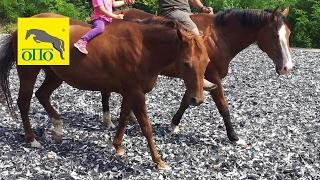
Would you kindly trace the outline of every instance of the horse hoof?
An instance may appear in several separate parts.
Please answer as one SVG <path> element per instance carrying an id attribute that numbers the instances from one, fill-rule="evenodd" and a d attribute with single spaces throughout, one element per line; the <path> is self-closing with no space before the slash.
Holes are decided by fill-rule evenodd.
<path id="1" fill-rule="evenodd" d="M 171 122 L 172 133 L 175 134 L 179 133 L 180 129 L 179 130 L 179 126 L 175 125 L 172 123 Z"/>
<path id="2" fill-rule="evenodd" d="M 112 123 L 108 125 L 107 124 L 107 128 L 114 129 L 117 127 Z"/>
<path id="3" fill-rule="evenodd" d="M 111 122 L 112 123 L 108 123 L 102 122 L 102 125 L 110 129 L 113 129 L 117 127 Z"/>
<path id="4" fill-rule="evenodd" d="M 125 153 L 124 149 L 122 148 L 120 148 L 116 150 L 116 156 L 123 156 Z"/>
<path id="5" fill-rule="evenodd" d="M 160 170 L 170 170 L 170 167 L 167 165 L 166 164 L 164 161 L 159 162 L 161 163 L 157 163 L 157 169 Z"/>
<path id="6" fill-rule="evenodd" d="M 112 123 L 111 118 L 111 114 L 108 112 L 104 112 L 106 113 L 103 113 L 102 121 L 102 125 L 108 128 L 114 129 L 116 126 Z"/>
<path id="7" fill-rule="evenodd" d="M 31 143 L 31 147 L 34 148 L 41 148 L 41 144 L 36 140 L 33 140 Z"/>
<path id="8" fill-rule="evenodd" d="M 62 136 L 53 136 L 52 139 L 55 144 L 61 144 L 62 140 Z"/>
<path id="9" fill-rule="evenodd" d="M 60 144 L 62 141 L 62 135 L 57 133 L 54 131 L 52 131 L 52 139 L 55 144 Z"/>
<path id="10" fill-rule="evenodd" d="M 239 140 L 234 142 L 236 145 L 242 148 L 247 148 L 248 146 L 244 140 L 243 139 L 239 139 Z"/>

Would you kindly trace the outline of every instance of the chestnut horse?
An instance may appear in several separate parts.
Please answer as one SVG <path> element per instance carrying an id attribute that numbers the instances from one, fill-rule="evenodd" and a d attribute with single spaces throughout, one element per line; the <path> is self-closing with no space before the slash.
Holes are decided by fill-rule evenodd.
<path id="1" fill-rule="evenodd" d="M 289 38 L 291 31 L 286 17 L 289 12 L 288 8 L 281 12 L 277 8 L 273 11 L 265 10 L 244 10 L 234 9 L 223 11 L 213 15 L 209 14 L 199 14 L 191 15 L 192 20 L 196 23 L 200 31 L 204 33 L 206 38 L 205 43 L 210 60 L 205 73 L 205 78 L 211 82 L 215 83 L 218 87 L 210 91 L 212 97 L 220 114 L 223 118 L 227 133 L 228 139 L 233 142 L 242 147 L 247 147 L 245 141 L 239 138 L 232 125 L 227 101 L 224 95 L 224 90 L 220 81 L 227 75 L 230 62 L 238 53 L 250 45 L 256 42 L 259 48 L 266 53 L 273 61 L 277 73 L 281 75 L 287 74 L 293 66 L 290 51 L 289 42 Z M 171 125 L 173 132 L 177 133 L 179 130 L 178 126 L 185 110 L 188 108 L 187 96 L 184 96 L 178 111 L 173 117 Z M 135 9 L 123 10 L 117 12 L 124 14 L 124 19 L 141 19 L 154 16 L 154 15 Z M 109 104 L 110 92 L 101 92 L 104 115 L 103 123 L 110 126 L 111 120 L 109 109 Z M 172 66 L 161 73 L 172 77 L 179 77 L 179 69 Z"/>
<path id="2" fill-rule="evenodd" d="M 31 128 L 28 112 L 30 107 L 30 103 L 36 78 L 41 68 L 46 72 L 45 80 L 35 94 L 42 106 L 44 107 L 52 121 L 54 127 L 53 132 L 53 139 L 57 142 L 61 141 L 62 131 L 62 122 L 59 116 L 50 103 L 50 96 L 55 89 L 64 81 L 70 85 L 79 89 L 98 91 L 117 92 L 123 96 L 119 124 L 113 144 L 116 150 L 116 154 L 121 155 L 125 153 L 121 144 L 130 112 L 132 109 L 137 118 L 143 133 L 147 140 L 153 161 L 157 164 L 158 169 L 165 169 L 166 165 L 161 159 L 154 142 L 152 134 L 152 128 L 148 119 L 145 101 L 145 93 L 149 92 L 154 86 L 158 75 L 167 67 L 173 64 L 178 64 L 187 89 L 186 98 L 189 105 L 198 105 L 203 102 L 203 82 L 205 70 L 209 60 L 202 38 L 193 34 L 174 21 L 158 17 L 147 20 L 140 23 L 121 20 L 115 20 L 103 33 L 92 40 L 87 47 L 89 54 L 85 56 L 72 46 L 77 40 L 91 28 L 84 24 L 74 20 L 70 20 L 70 66 L 17 66 L 17 69 L 20 81 L 20 86 L 17 103 L 19 108 L 25 132 L 26 139 L 31 142 L 31 147 L 37 147 L 42 146 L 36 140 Z M 17 55 L 17 33 L 15 32 L 7 42 L 2 52 L 5 55 L 0 58 L 0 71 L 1 87 L 10 110 L 12 104 L 8 80 L 10 70 L 15 62 Z M 56 17 L 61 15 L 46 13 L 34 16 L 35 17 Z"/>

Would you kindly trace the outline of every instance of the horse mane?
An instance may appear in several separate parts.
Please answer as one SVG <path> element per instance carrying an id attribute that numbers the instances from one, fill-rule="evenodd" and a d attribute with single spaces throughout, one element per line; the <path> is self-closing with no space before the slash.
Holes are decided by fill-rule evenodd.
<path id="1" fill-rule="evenodd" d="M 148 25 L 156 25 L 167 27 L 167 28 L 184 32 L 185 35 L 187 35 L 191 36 L 195 34 L 190 30 L 188 29 L 176 20 L 162 17 L 156 16 L 153 17 L 141 19 L 126 19 L 126 21 L 136 22 L 141 24 Z"/>
<path id="2" fill-rule="evenodd" d="M 194 45 L 195 45 L 200 48 L 203 48 L 203 45 L 201 45 L 197 35 L 192 31 L 184 26 L 179 22 L 177 20 L 163 17 L 157 16 L 153 16 L 153 17 L 141 19 L 126 19 L 126 21 L 136 22 L 141 24 L 148 25 L 163 26 L 172 30 L 176 30 L 178 34 L 178 38 L 183 39 L 194 39 Z M 182 38 L 179 36 L 183 36 L 188 38 Z"/>
<path id="3" fill-rule="evenodd" d="M 179 24 L 178 21 L 175 20 L 162 17 L 149 17 L 151 18 L 146 18 L 140 21 L 141 23 L 146 24 L 163 25 L 167 27 L 173 28 L 177 28 L 180 26 L 180 22 Z"/>
<path id="4" fill-rule="evenodd" d="M 269 10 L 265 10 L 245 9 L 247 10 L 239 9 L 230 9 L 228 10 L 222 11 L 217 13 L 216 16 L 215 20 L 215 24 L 219 26 L 223 26 L 227 23 L 229 19 L 234 18 L 236 18 L 240 23 L 243 27 L 256 27 L 258 28 L 262 26 L 268 21 L 272 18 L 273 11 Z M 282 24 L 282 22 L 285 22 L 288 26 L 289 24 L 285 16 L 283 16 L 281 12 L 277 11 L 276 11 L 274 19 L 276 23 L 276 28 L 279 29 Z"/>

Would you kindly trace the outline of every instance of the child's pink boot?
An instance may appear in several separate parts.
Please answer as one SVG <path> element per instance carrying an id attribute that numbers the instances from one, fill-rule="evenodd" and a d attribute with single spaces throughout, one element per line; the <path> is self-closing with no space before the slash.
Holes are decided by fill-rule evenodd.
<path id="1" fill-rule="evenodd" d="M 74 45 L 78 50 L 84 54 L 88 54 L 88 52 L 86 48 L 87 42 L 87 41 L 81 39 L 79 40 L 75 43 L 74 44 Z"/>

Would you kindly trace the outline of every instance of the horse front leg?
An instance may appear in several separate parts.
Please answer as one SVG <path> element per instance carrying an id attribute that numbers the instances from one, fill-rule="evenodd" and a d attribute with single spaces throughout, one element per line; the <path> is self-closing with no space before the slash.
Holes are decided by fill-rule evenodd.
<path id="1" fill-rule="evenodd" d="M 33 38 L 35 42 L 40 43 L 40 42 L 36 37 L 35 35 Z"/>
<path id="2" fill-rule="evenodd" d="M 114 147 L 116 151 L 116 155 L 120 156 L 124 155 L 125 152 L 122 146 L 123 134 L 124 136 L 125 129 L 127 125 L 131 110 L 131 102 L 129 99 L 129 97 L 123 97 L 123 101 L 122 102 L 120 115 L 119 124 L 117 128 L 116 136 L 115 137 L 113 143 Z"/>
<path id="3" fill-rule="evenodd" d="M 137 92 L 133 94 L 129 97 L 132 97 L 132 109 L 135 115 L 143 133 L 147 140 L 149 148 L 151 153 L 152 159 L 156 164 L 158 170 L 163 170 L 168 169 L 168 167 L 164 161 L 162 160 L 156 147 L 155 144 L 153 137 L 153 132 L 152 127 L 149 120 L 147 116 L 147 109 L 145 101 L 145 94 L 142 92 Z"/>
<path id="4" fill-rule="evenodd" d="M 57 41 L 56 41 L 52 43 L 53 47 L 58 51 L 59 51 L 61 59 L 64 59 L 63 52 L 64 52 L 64 48 L 61 47 L 61 42 Z"/>
<path id="5" fill-rule="evenodd" d="M 227 101 L 226 100 L 224 94 L 223 88 L 221 82 L 217 83 L 217 88 L 211 91 L 210 92 L 211 95 L 217 107 L 220 114 L 223 118 L 224 124 L 226 128 L 227 134 L 229 140 L 237 145 L 238 145 L 243 148 L 247 147 L 247 145 L 244 140 L 240 139 L 234 129 L 231 122 L 230 114 Z"/>
<path id="6" fill-rule="evenodd" d="M 186 91 L 183 97 L 182 101 L 178 110 L 175 114 L 173 118 L 171 123 L 172 133 L 178 133 L 180 131 L 179 126 L 178 126 L 185 111 L 189 106 L 188 100 L 187 97 L 187 93 Z"/>

